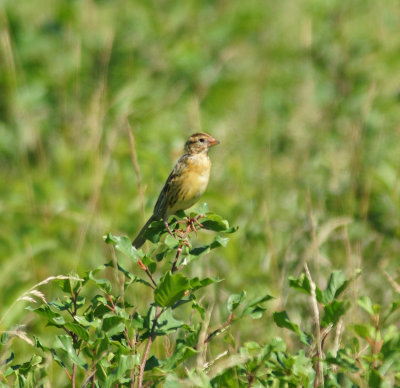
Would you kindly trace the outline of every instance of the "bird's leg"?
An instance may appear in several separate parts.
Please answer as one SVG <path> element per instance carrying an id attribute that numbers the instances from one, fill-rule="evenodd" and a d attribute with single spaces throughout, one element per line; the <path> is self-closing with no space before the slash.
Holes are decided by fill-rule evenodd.
<path id="1" fill-rule="evenodd" d="M 194 223 L 195 223 L 201 228 L 205 226 L 203 225 L 198 221 L 200 218 L 204 218 L 205 217 L 204 214 L 201 214 L 199 215 L 193 219 Z"/>
<path id="2" fill-rule="evenodd" d="M 171 230 L 168 224 L 168 220 L 164 219 L 163 218 L 163 222 L 169 234 L 174 238 L 175 238 L 175 236 Z"/>

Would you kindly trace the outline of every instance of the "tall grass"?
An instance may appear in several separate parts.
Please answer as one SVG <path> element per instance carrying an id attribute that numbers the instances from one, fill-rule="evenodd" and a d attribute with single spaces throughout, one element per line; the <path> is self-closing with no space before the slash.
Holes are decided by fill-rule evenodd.
<path id="1" fill-rule="evenodd" d="M 303 1 L 188 2 L 125 1 L 3 0 L 0 4 L 0 188 L 0 317 L 22 291 L 50 276 L 93 268 L 104 262 L 104 255 L 111 255 L 100 238 L 108 230 L 133 237 L 143 222 L 142 190 L 145 214 L 149 214 L 163 183 L 180 152 L 186 136 L 200 129 L 211 133 L 222 142 L 217 152 L 212 153 L 213 168 L 210 186 L 204 198 L 210 208 L 241 227 L 221 259 L 216 252 L 208 264 L 195 270 L 225 279 L 221 294 L 209 296 L 218 302 L 230 293 L 245 288 L 253 295 L 268 292 L 279 297 L 278 303 L 284 305 L 289 294 L 287 276 L 300 274 L 306 261 L 317 284 L 324 283 L 332 269 L 341 269 L 350 276 L 359 266 L 364 271 L 354 287 L 354 298 L 361 293 L 371 295 L 378 302 L 389 302 L 394 292 L 384 273 L 388 273 L 395 283 L 399 277 L 397 261 L 400 252 L 399 111 L 400 58 L 398 26 L 400 11 L 397 1 Z M 257 326 L 240 328 L 242 338 L 268 338 L 276 332 L 265 320 Z M 295 319 L 308 319 L 310 308 L 292 301 Z M 132 128 L 139 171 L 134 168 L 127 124 Z M 25 312 L 19 310 L 13 318 L 17 322 L 26 320 Z M 205 234 L 198 234 L 199 241 L 209 237 Z"/>

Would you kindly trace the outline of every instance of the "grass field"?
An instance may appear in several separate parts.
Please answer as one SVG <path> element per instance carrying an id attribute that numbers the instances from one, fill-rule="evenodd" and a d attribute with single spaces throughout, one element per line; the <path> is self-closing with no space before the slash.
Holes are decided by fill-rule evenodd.
<path id="1" fill-rule="evenodd" d="M 271 310 L 286 309 L 297 323 L 312 328 L 311 306 L 306 298 L 300 298 L 288 285 L 288 276 L 299 276 L 307 262 L 314 281 L 324 287 L 332 270 L 341 270 L 349 278 L 359 267 L 363 271 L 348 291 L 354 303 L 361 294 L 386 307 L 398 297 L 400 242 L 400 33 L 400 7 L 397 1 L 260 1 L 179 1 L 65 0 L 1 0 L 0 5 L 0 311 L 1 331 L 25 323 L 28 335 L 48 331 L 19 304 L 11 306 L 23 292 L 49 276 L 83 273 L 108 261 L 111 255 L 101 236 L 109 232 L 133 238 L 150 213 L 166 177 L 180 154 L 186 137 L 199 130 L 211 133 L 222 143 L 210 153 L 213 164 L 211 181 L 203 199 L 212 210 L 239 227 L 226 248 L 220 248 L 191 269 L 192 273 L 225 279 L 206 293 L 210 304 L 215 304 L 212 320 L 218 321 L 226 314 L 222 307 L 230 294 L 245 291 L 252 296 L 268 293 L 276 297 Z M 253 340 L 266 342 L 278 334 L 290 343 L 291 335 L 275 326 L 268 311 L 264 319 L 234 328 L 238 342 Z M 355 302 L 344 318 L 349 323 L 366 318 Z M 17 338 L 13 343 L 18 357 L 24 359 L 21 349 L 30 348 Z M 209 234 L 200 231 L 197 241 L 209 241 Z M 139 304 L 143 295 L 132 295 Z M 136 159 L 141 172 L 134 171 Z M 51 295 L 52 286 L 43 289 Z M 54 369 L 54 382 L 60 372 Z"/>

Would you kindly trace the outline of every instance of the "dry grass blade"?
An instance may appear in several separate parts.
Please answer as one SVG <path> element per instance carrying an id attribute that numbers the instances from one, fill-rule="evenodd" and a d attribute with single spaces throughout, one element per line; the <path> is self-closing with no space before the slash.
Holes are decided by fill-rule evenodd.
<path id="1" fill-rule="evenodd" d="M 26 342 L 33 347 L 34 343 L 27 335 L 25 331 L 21 330 L 17 329 L 19 330 L 1 331 L 0 333 L 18 337 L 19 338 Z"/>
<path id="2" fill-rule="evenodd" d="M 34 296 L 40 299 L 45 303 L 47 303 L 46 298 L 45 300 L 44 294 L 37 290 L 35 290 L 39 287 L 49 283 L 54 280 L 65 280 L 67 279 L 77 281 L 83 281 L 85 280 L 77 277 L 61 275 L 56 276 L 51 276 L 36 284 L 28 290 L 15 300 L 0 319 L 0 324 L 2 323 L 16 303 L 20 301 L 37 302 L 31 297 Z"/>
<path id="3" fill-rule="evenodd" d="M 324 380 L 322 358 L 323 360 L 322 343 L 320 327 L 320 316 L 316 294 L 316 285 L 312 279 L 307 263 L 304 266 L 307 278 L 308 278 L 310 285 L 311 299 L 311 303 L 313 312 L 315 327 L 316 335 L 317 355 L 318 361 L 317 359 L 316 375 L 314 385 L 314 387 L 320 386 L 324 387 Z"/>

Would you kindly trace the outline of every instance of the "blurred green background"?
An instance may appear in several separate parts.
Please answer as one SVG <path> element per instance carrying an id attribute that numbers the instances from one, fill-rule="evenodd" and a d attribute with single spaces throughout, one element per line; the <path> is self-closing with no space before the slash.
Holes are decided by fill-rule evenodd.
<path id="1" fill-rule="evenodd" d="M 397 280 L 400 249 L 400 105 L 400 7 L 397 1 L 350 0 L 244 1 L 1 0 L 0 8 L 0 317 L 22 292 L 49 276 L 92 269 L 109 260 L 110 252 L 101 237 L 106 233 L 125 234 L 133 238 L 151 211 L 166 177 L 179 156 L 187 136 L 199 130 L 211 133 L 222 143 L 210 152 L 213 166 L 210 185 L 203 199 L 216 212 L 240 228 L 226 248 L 220 249 L 189 270 L 225 279 L 209 297 L 223 303 L 229 294 L 245 289 L 252 295 L 271 293 L 282 308 L 290 295 L 286 277 L 299 275 L 306 260 L 316 281 L 323 286 L 332 269 L 341 269 L 350 276 L 356 268 L 364 269 L 354 288 L 355 297 L 362 292 L 381 302 L 391 299 L 392 291 L 384 272 Z M 274 333 L 269 319 L 240 331 L 243 337 L 257 336 L 260 341 Z M 27 321 L 26 312 L 14 307 L 1 327 Z M 288 300 L 294 320 L 309 316 L 310 307 Z M 144 212 L 133 162 L 136 154 L 144 193 Z M 199 242 L 210 238 L 205 231 L 198 233 Z M 134 135 L 135 154 L 127 131 Z"/>

